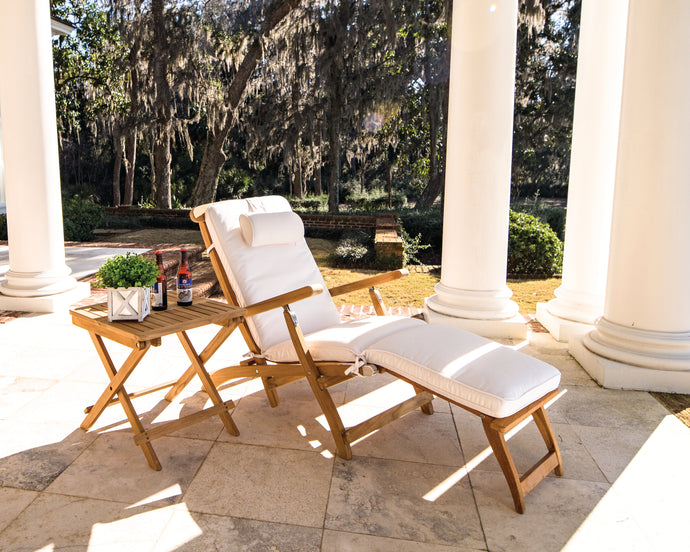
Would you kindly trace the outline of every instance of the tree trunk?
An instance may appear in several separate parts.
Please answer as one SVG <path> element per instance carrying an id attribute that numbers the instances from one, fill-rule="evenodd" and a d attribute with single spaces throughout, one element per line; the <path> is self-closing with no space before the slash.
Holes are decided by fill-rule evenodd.
<path id="1" fill-rule="evenodd" d="M 225 103 L 219 116 L 223 123 L 222 127 L 214 130 L 213 135 L 207 134 L 207 141 L 197 182 L 192 193 L 191 204 L 196 205 L 211 202 L 215 199 L 219 176 L 226 159 L 223 149 L 224 143 L 233 123 L 231 118 L 228 114 L 235 110 L 239 104 L 247 84 L 263 54 L 262 38 L 258 36 L 249 47 L 245 56 L 238 67 L 234 77 L 226 90 Z M 286 17 L 298 6 L 301 0 L 275 0 L 268 9 L 266 17 L 262 26 L 261 34 L 265 37 Z M 206 149 L 211 148 L 207 155 Z"/>
<path id="2" fill-rule="evenodd" d="M 125 154 L 126 152 L 125 163 L 124 205 L 132 205 L 133 200 L 134 177 L 136 160 L 137 140 L 137 134 L 135 130 L 133 130 L 125 137 Z"/>
<path id="3" fill-rule="evenodd" d="M 331 101 L 331 108 L 329 130 L 329 152 L 330 170 L 328 186 L 329 200 L 329 212 L 333 213 L 337 213 L 339 209 L 339 186 L 341 162 L 340 134 L 341 96 L 339 85 L 335 84 L 331 89 L 333 93 Z"/>
<path id="4" fill-rule="evenodd" d="M 169 138 L 164 131 L 160 131 L 157 138 L 157 142 L 154 149 L 155 167 L 157 171 L 155 180 L 157 185 L 156 190 L 156 207 L 169 210 L 172 206 L 171 193 L 171 172 L 170 168 L 171 162 L 170 142 Z"/>
<path id="5" fill-rule="evenodd" d="M 118 128 L 113 132 L 114 150 L 114 162 L 112 179 L 113 189 L 113 207 L 118 207 L 121 203 L 120 181 L 121 169 L 123 158 L 123 139 Z"/>
<path id="6" fill-rule="evenodd" d="M 156 204 L 159 208 L 171 208 L 171 154 L 170 147 L 172 128 L 172 97 L 168 80 L 167 40 L 164 16 L 164 0 L 152 0 L 151 4 L 153 27 L 153 74 L 156 93 L 155 98 L 155 108 L 156 116 L 154 149 L 155 169 L 155 180 L 157 189 Z"/>
<path id="7" fill-rule="evenodd" d="M 392 200 L 392 176 L 395 165 L 388 160 L 387 159 L 386 166 L 387 189 L 388 193 L 388 208 L 391 209 L 393 205 Z"/>
<path id="8" fill-rule="evenodd" d="M 148 147 L 149 154 L 151 186 L 151 190 L 150 201 L 154 203 L 157 196 L 157 189 L 158 187 L 156 177 L 157 172 L 156 169 L 155 154 L 154 156 L 153 144 L 155 140 L 154 132 L 152 129 L 149 136 L 149 149 Z"/>
<path id="9" fill-rule="evenodd" d="M 318 140 L 317 145 L 317 155 L 318 159 L 315 165 L 315 172 L 314 191 L 315 195 L 319 196 L 323 194 L 322 181 L 322 166 L 323 162 L 322 147 L 322 131 L 320 123 L 318 126 L 317 135 Z"/>
<path id="10" fill-rule="evenodd" d="M 445 134 L 448 130 L 442 127 L 447 124 L 447 117 L 441 115 L 446 113 L 448 109 L 444 109 L 444 103 L 446 94 L 444 94 L 445 89 L 445 85 L 432 85 L 429 91 L 429 110 L 430 162 L 429 181 L 426 187 L 423 191 L 417 204 L 417 207 L 422 210 L 427 210 L 433 205 L 441 192 L 444 184 L 445 176 L 445 170 L 439 171 L 439 155 L 438 146 L 440 140 L 445 145 Z"/>
<path id="11" fill-rule="evenodd" d="M 220 123 L 215 126 L 209 126 L 207 133 L 206 144 L 202 159 L 198 178 L 190 200 L 191 206 L 196 206 L 214 201 L 217 188 L 219 174 L 227 158 L 223 150 L 223 146 L 230 127 L 226 124 Z"/>
<path id="12" fill-rule="evenodd" d="M 292 184 L 292 195 L 295 197 L 300 199 L 304 197 L 304 191 L 302 175 L 301 160 L 298 154 L 293 154 L 290 165 L 292 174 L 290 176 Z M 300 144 L 296 144 L 295 149 L 298 150 Z"/>
<path id="13" fill-rule="evenodd" d="M 138 67 L 141 53 L 141 34 L 137 32 L 131 48 L 128 59 L 129 65 L 129 85 L 128 92 L 130 103 L 130 108 L 125 139 L 125 168 L 124 201 L 124 205 L 132 205 L 134 197 L 134 180 L 136 161 L 140 107 L 140 90 L 141 84 Z M 137 6 L 137 14 L 139 14 L 139 6 Z"/>

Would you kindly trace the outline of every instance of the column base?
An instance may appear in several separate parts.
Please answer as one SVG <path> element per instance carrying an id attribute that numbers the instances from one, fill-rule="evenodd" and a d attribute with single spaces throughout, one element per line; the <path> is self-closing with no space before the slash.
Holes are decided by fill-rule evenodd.
<path id="1" fill-rule="evenodd" d="M 18 272 L 11 269 L 5 273 L 5 281 L 0 282 L 0 294 L 15 297 L 29 297 L 52 296 L 66 292 L 74 288 L 77 282 L 75 278 L 71 276 L 71 270 L 65 263 L 60 267 L 40 272 Z"/>
<path id="2" fill-rule="evenodd" d="M 581 335 L 593 329 L 593 324 L 588 324 L 562 318 L 553 314 L 549 310 L 550 303 L 537 303 L 536 318 L 549 332 L 556 341 L 566 343 L 574 336 Z"/>
<path id="3" fill-rule="evenodd" d="M 515 317 L 519 311 L 518 305 L 510 299 L 513 293 L 505 284 L 502 289 L 485 291 L 481 290 L 468 290 L 453 288 L 446 285 L 441 281 L 435 287 L 436 294 L 428 297 L 425 301 L 433 311 L 453 317 L 482 320 L 506 320 Z"/>
<path id="4" fill-rule="evenodd" d="M 595 329 L 583 336 L 584 345 L 592 352 L 598 355 L 615 361 L 656 370 L 667 370 L 690 371 L 690 332 L 676 332 L 648 330 L 625 326 L 610 321 L 605 318 L 600 318 L 597 323 Z"/>
<path id="5" fill-rule="evenodd" d="M 77 302 L 90 296 L 91 288 L 90 283 L 80 282 L 70 290 L 53 295 L 48 295 L 37 297 L 20 297 L 4 295 L 0 293 L 0 310 L 13 311 L 50 313 L 64 311 L 68 310 L 70 306 Z"/>
<path id="6" fill-rule="evenodd" d="M 586 334 L 572 336 L 569 342 L 569 352 L 581 365 L 589 375 L 605 388 L 690 394 L 690 370 L 668 370 L 653 368 L 647 368 L 605 358 L 589 350 L 585 345 Z"/>
<path id="7" fill-rule="evenodd" d="M 427 298 L 425 302 L 424 315 L 426 321 L 430 323 L 440 323 L 456 327 L 476 334 L 485 337 L 493 339 L 515 339 L 524 340 L 527 336 L 527 323 L 523 317 L 519 314 L 507 319 L 499 320 L 487 320 L 463 318 L 437 312 L 430 308 Z"/>

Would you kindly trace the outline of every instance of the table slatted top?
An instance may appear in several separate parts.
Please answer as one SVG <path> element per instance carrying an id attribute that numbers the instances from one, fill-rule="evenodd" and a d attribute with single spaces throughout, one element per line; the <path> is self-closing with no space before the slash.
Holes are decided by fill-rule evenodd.
<path id="1" fill-rule="evenodd" d="M 164 311 L 153 311 L 142 322 L 132 321 L 117 321 L 109 322 L 107 317 L 108 311 L 107 303 L 100 303 L 71 310 L 72 321 L 75 325 L 103 336 L 119 341 L 123 340 L 147 341 L 210 324 L 225 324 L 245 314 L 245 309 L 214 300 L 195 298 L 191 306 L 183 307 L 175 304 L 171 305 Z"/>

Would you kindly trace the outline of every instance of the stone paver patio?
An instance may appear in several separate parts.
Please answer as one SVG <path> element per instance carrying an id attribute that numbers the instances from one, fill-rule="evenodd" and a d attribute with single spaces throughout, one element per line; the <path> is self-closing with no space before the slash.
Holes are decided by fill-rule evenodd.
<path id="1" fill-rule="evenodd" d="M 646 392 L 602 390 L 549 334 L 532 332 L 528 341 L 515 346 L 558 367 L 563 374 L 562 393 L 548 410 L 564 456 L 565 476 L 549 477 L 527 497 L 527 513 L 515 514 L 508 488 L 488 447 L 478 419 L 437 399 L 433 417 L 415 412 L 357 443 L 350 462 L 334 457 L 333 443 L 307 386 L 299 382 L 281 389 L 282 406 L 272 410 L 256 381 L 229 382 L 220 388 L 224 399 L 233 398 L 237 405 L 233 415 L 242 435 L 231 437 L 216 417 L 153 442 L 164 469 L 158 473 L 149 468 L 118 405 L 109 408 L 89 433 L 79 429 L 84 407 L 94 402 L 108 381 L 87 332 L 72 326 L 68 314 L 24 315 L 0 327 L 0 551 L 104 550 L 151 551 L 423 551 L 672 550 L 687 547 L 686 502 L 690 492 L 687 464 L 690 457 L 690 431 Z M 348 422 L 409 390 L 386 375 L 343 383 L 335 394 Z M 163 339 L 163 346 L 152 350 L 131 378 L 128 391 L 173 379 L 186 368 L 186 357 L 175 338 Z M 208 402 L 196 379 L 179 399 L 165 410 L 164 391 L 134 400 L 145 426 L 199 410 Z M 533 422 L 510 438 L 519 468 L 543 454 Z M 245 349 L 238 336 L 233 336 L 210 363 L 212 369 L 241 356 Z M 190 333 L 196 345 L 204 345 L 216 329 L 207 327 Z M 117 366 L 124 359 L 125 348 L 108 343 Z"/>

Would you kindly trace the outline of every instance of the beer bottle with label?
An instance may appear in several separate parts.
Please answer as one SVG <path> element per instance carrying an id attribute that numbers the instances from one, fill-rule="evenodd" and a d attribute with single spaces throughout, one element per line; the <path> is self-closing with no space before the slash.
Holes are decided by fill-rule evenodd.
<path id="1" fill-rule="evenodd" d="M 192 277 L 188 261 L 186 248 L 181 248 L 181 261 L 177 276 L 177 304 L 181 306 L 188 306 L 192 305 Z"/>
<path id="2" fill-rule="evenodd" d="M 158 266 L 159 272 L 156 283 L 153 287 L 152 299 L 151 302 L 153 310 L 158 311 L 167 310 L 167 278 L 164 272 L 164 270 L 161 251 L 156 251 L 156 262 Z"/>

